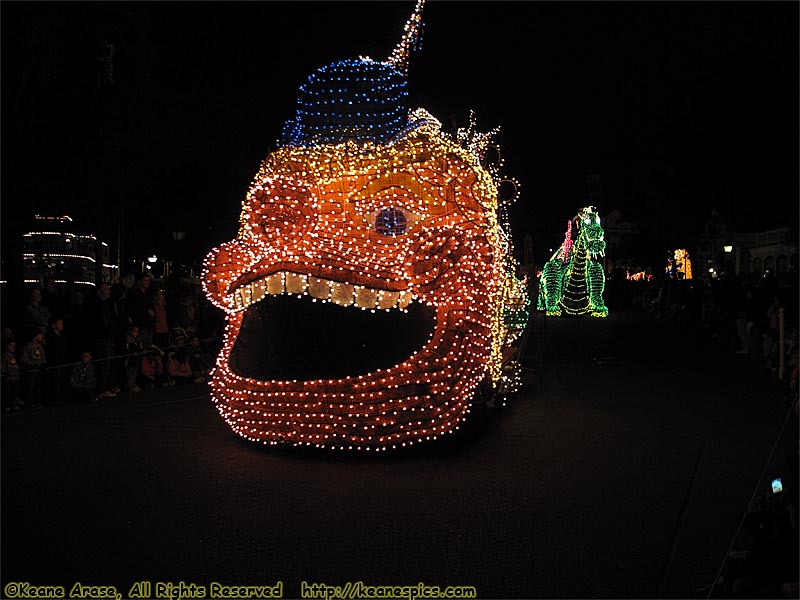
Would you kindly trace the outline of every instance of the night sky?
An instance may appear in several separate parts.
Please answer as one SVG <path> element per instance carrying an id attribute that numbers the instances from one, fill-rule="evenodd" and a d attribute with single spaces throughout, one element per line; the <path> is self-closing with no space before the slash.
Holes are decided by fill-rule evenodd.
<path id="1" fill-rule="evenodd" d="M 587 174 L 598 174 L 603 191 L 597 203 L 601 216 L 615 209 L 642 228 L 654 254 L 667 247 L 690 246 L 715 208 L 736 232 L 798 225 L 798 2 L 466 2 L 427 0 L 423 44 L 412 62 L 409 106 L 426 108 L 448 129 L 467 126 L 471 109 L 481 130 L 502 127 L 498 138 L 505 160 L 505 173 L 521 182 L 520 196 L 511 213 L 515 240 L 531 233 L 539 261 L 562 239 L 565 222 L 585 204 Z M 0 3 L 2 21 L 2 211 L 4 247 L 33 211 L 61 211 L 81 220 L 87 230 L 115 242 L 120 224 L 127 256 L 154 252 L 201 259 L 210 248 L 235 235 L 240 204 L 261 160 L 275 147 L 284 121 L 294 116 L 297 89 L 318 66 L 361 55 L 384 60 L 398 41 L 414 2 L 4 2 Z M 176 246 L 171 231 L 187 230 L 187 240 Z"/>

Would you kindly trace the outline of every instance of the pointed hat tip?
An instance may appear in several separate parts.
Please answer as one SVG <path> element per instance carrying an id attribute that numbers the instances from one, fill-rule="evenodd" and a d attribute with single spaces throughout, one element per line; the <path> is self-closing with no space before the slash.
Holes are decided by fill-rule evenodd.
<path id="1" fill-rule="evenodd" d="M 417 0 L 415 8 L 405 25 L 403 36 L 398 44 L 394 49 L 386 62 L 393 66 L 404 75 L 408 74 L 410 56 L 413 50 L 415 50 L 420 41 L 422 30 L 422 20 L 421 15 L 425 0 Z"/>

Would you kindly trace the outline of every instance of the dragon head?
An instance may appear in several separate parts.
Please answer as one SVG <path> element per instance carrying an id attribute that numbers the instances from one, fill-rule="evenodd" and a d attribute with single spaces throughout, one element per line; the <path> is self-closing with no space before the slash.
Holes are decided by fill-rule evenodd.
<path id="1" fill-rule="evenodd" d="M 594 259 L 604 255 L 606 246 L 604 239 L 604 231 L 602 227 L 600 217 L 593 205 L 582 209 L 576 217 L 579 234 L 584 237 L 585 246 L 591 258 Z"/>
<path id="2" fill-rule="evenodd" d="M 421 108 L 409 114 L 404 108 L 404 73 L 391 61 L 380 63 L 363 58 L 334 64 L 317 71 L 303 88 L 296 119 L 284 129 L 283 145 L 265 158 L 244 200 L 237 237 L 213 250 L 206 259 L 203 283 L 208 298 L 227 313 L 227 330 L 211 383 L 213 398 L 221 415 L 237 434 L 254 441 L 352 449 L 384 449 L 436 438 L 457 428 L 468 412 L 475 389 L 483 380 L 497 381 L 504 334 L 503 299 L 508 264 L 504 233 L 497 220 L 497 184 L 476 153 L 442 132 L 439 123 Z M 326 90 L 335 90 L 335 99 L 326 96 Z"/>

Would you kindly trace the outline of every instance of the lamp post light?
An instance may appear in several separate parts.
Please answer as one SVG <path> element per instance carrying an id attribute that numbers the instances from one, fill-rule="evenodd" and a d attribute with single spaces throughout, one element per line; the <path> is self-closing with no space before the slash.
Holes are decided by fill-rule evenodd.
<path id="1" fill-rule="evenodd" d="M 158 260 L 157 255 L 153 254 L 140 263 L 143 271 L 154 275 L 153 270 Z"/>
<path id="2" fill-rule="evenodd" d="M 732 259 L 733 245 L 729 244 L 724 244 L 723 248 L 725 255 L 725 268 L 727 276 L 735 275 L 735 273 L 730 273 L 733 269 L 733 263 Z"/>

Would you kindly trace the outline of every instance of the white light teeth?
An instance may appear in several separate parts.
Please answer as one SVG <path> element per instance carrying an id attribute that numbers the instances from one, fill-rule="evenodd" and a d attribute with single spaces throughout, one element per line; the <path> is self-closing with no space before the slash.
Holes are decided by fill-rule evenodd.
<path id="1" fill-rule="evenodd" d="M 347 306 L 352 304 L 354 300 L 354 287 L 352 284 L 337 282 L 331 282 L 332 285 L 331 300 L 335 303 L 342 306 Z"/>
<path id="2" fill-rule="evenodd" d="M 355 303 L 359 308 L 366 309 L 374 309 L 376 305 L 377 295 L 377 290 L 372 289 L 359 286 L 356 286 L 355 295 Z"/>
<path id="3" fill-rule="evenodd" d="M 271 295 L 278 295 L 283 293 L 285 288 L 285 278 L 284 273 L 281 272 L 270 275 L 266 278 L 266 282 L 267 292 Z"/>
<path id="4" fill-rule="evenodd" d="M 309 295 L 316 299 L 326 300 L 329 299 L 331 292 L 331 288 L 332 282 L 328 280 L 314 277 L 308 277 L 308 291 Z"/>
<path id="5" fill-rule="evenodd" d="M 399 308 L 404 309 L 411 303 L 412 299 L 412 293 L 408 289 L 403 291 L 399 292 L 398 304 Z"/>
<path id="6" fill-rule="evenodd" d="M 302 294 L 306 292 L 308 285 L 308 277 L 307 275 L 292 273 L 286 273 L 285 282 L 285 286 L 286 292 L 294 294 Z"/>
<path id="7" fill-rule="evenodd" d="M 413 298 L 410 290 L 398 291 L 382 290 L 300 274 L 288 272 L 279 272 L 241 286 L 232 294 L 236 312 L 245 309 L 269 295 L 294 294 L 307 294 L 315 300 L 329 301 L 341 306 L 355 306 L 365 310 L 387 310 L 398 309 L 405 312 Z"/>
<path id="8" fill-rule="evenodd" d="M 393 307 L 397 304 L 400 294 L 400 292 L 391 292 L 382 290 L 378 292 L 377 300 L 377 304 L 378 308 L 385 309 L 389 309 Z"/>

